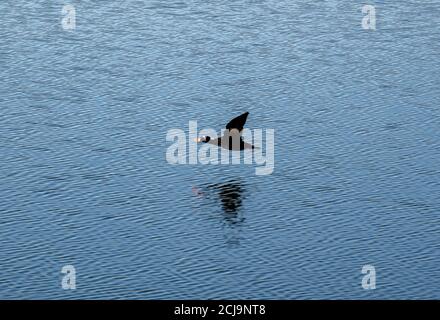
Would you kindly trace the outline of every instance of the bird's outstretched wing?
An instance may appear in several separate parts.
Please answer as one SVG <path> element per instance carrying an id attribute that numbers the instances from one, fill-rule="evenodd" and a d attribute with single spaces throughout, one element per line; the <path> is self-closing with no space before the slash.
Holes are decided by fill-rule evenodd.
<path id="1" fill-rule="evenodd" d="M 236 129 L 240 132 L 242 131 L 247 119 L 249 112 L 246 112 L 241 115 L 233 119 L 226 125 L 226 129 L 230 130 L 235 129 Z"/>

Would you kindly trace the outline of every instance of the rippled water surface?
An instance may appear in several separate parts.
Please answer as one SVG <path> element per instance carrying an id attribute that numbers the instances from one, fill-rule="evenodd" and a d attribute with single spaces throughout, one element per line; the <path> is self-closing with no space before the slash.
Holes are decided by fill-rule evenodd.
<path id="1" fill-rule="evenodd" d="M 171 299 L 329 299 L 440 298 L 440 167 L 439 113 L 440 79 L 440 1 L 376 1 L 377 31 L 361 29 L 363 2 L 327 0 L 187 1 L 72 1 L 76 9 L 76 30 L 66 31 L 61 27 L 63 1 L 0 1 L 0 298 L 7 299 Z M 175 127 L 188 131 L 188 120 L 197 120 L 200 128 L 222 128 L 232 117 L 249 110 L 247 127 L 275 129 L 275 169 L 272 175 L 257 176 L 253 165 L 171 165 L 165 160 L 167 131 Z M 61 266 L 74 264 L 77 274 L 77 290 L 61 290 Z M 361 285 L 363 264 L 376 266 L 376 290 L 364 290 Z"/>

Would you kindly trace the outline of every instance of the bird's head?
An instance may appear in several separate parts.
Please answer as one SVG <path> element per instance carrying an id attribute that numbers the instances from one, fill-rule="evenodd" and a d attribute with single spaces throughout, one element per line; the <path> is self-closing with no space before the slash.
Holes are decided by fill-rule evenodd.
<path id="1" fill-rule="evenodd" d="M 211 138 L 208 136 L 202 136 L 197 138 L 196 137 L 195 142 L 199 143 L 203 142 L 201 143 L 206 143 L 210 141 Z"/>

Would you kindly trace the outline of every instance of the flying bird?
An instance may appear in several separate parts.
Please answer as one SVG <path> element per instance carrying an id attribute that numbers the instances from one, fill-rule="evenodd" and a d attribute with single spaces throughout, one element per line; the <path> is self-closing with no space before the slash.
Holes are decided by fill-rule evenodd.
<path id="1" fill-rule="evenodd" d="M 196 138 L 195 141 L 198 143 L 207 143 L 221 147 L 229 150 L 236 151 L 247 149 L 255 149 L 256 147 L 244 141 L 243 140 L 241 134 L 248 116 L 249 112 L 246 112 L 241 115 L 233 119 L 226 125 L 226 129 L 223 136 L 216 138 L 212 138 L 209 136 L 204 136 Z"/>

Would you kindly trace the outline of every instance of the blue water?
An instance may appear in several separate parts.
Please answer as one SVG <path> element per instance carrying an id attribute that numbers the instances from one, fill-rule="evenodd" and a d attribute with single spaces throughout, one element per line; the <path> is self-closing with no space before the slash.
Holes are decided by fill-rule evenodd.
<path id="1" fill-rule="evenodd" d="M 440 1 L 376 1 L 377 30 L 364 30 L 361 25 L 363 1 L 249 0 L 221 1 L 206 0 L 156 1 L 70 1 L 76 7 L 76 29 L 68 31 L 61 27 L 63 1 L 0 1 L 0 299 L 436 299 L 440 299 L 440 140 L 438 135 L 440 122 Z M 222 128 L 233 117 L 249 110 L 247 128 L 273 128 L 275 132 L 275 169 L 272 175 L 257 176 L 253 165 L 170 165 L 165 159 L 167 130 L 175 128 L 187 130 L 189 120 L 197 120 L 200 128 Z M 76 268 L 76 290 L 62 290 L 62 266 L 71 264 Z M 363 290 L 361 269 L 368 263 L 376 268 L 376 290 Z"/>

